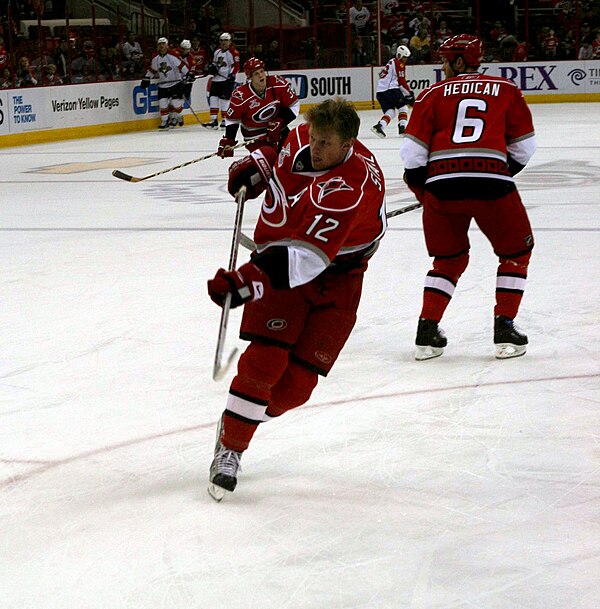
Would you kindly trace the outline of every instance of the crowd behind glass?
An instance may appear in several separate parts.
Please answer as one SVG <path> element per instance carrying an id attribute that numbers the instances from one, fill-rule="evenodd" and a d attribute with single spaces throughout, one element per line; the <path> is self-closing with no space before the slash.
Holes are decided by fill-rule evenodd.
<path id="1" fill-rule="evenodd" d="M 219 0 L 197 8 L 198 3 L 174 0 L 170 5 L 157 2 L 156 10 L 163 11 L 162 31 L 147 32 L 143 21 L 133 24 L 131 19 L 112 14 L 108 25 L 91 14 L 85 25 L 66 14 L 65 2 L 36 0 L 10 0 L 0 11 L 0 88 L 45 86 L 107 81 L 141 79 L 155 50 L 158 36 L 167 35 L 171 48 L 176 51 L 182 39 L 190 40 L 195 51 L 202 49 L 211 58 L 221 32 L 230 31 L 243 61 L 252 55 L 262 59 L 269 70 L 381 65 L 394 55 L 398 44 L 411 49 L 410 64 L 439 63 L 438 48 L 443 41 L 456 33 L 474 33 L 484 40 L 485 62 L 546 60 L 600 59 L 600 0 L 502 0 L 492 3 L 469 0 L 422 2 L 395 0 L 365 1 L 294 0 L 293 5 L 302 9 L 304 18 L 290 24 L 278 23 L 253 27 L 237 24 L 241 19 L 236 13 L 244 1 Z"/>

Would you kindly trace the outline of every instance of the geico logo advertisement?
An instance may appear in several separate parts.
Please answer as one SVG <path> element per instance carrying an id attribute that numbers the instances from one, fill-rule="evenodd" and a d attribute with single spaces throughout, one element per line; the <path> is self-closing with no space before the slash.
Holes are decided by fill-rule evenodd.
<path id="1" fill-rule="evenodd" d="M 159 112 L 158 93 L 158 89 L 157 85 L 152 85 L 146 89 L 143 88 L 138 85 L 133 88 L 132 99 L 133 97 L 133 109 L 135 114 L 140 115 L 155 112 Z"/>
<path id="2" fill-rule="evenodd" d="M 158 91 L 158 86 L 155 84 L 145 89 L 138 85 L 133 88 L 132 98 L 133 106 L 133 110 L 136 115 L 159 112 Z M 189 104 L 184 101 L 183 106 L 184 109 L 189 108 Z"/>

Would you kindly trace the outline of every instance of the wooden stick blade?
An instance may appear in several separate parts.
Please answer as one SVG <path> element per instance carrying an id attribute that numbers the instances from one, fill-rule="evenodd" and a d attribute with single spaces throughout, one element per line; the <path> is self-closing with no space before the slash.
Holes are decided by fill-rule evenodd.
<path id="1" fill-rule="evenodd" d="M 117 178 L 123 180 L 131 182 L 137 182 L 141 181 L 141 179 L 127 174 L 119 170 L 113 170 L 112 175 Z"/>

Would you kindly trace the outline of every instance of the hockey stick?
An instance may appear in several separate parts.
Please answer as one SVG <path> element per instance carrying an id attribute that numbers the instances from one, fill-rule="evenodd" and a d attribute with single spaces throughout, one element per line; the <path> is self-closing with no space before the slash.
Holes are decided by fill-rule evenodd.
<path id="1" fill-rule="evenodd" d="M 422 203 L 418 203 L 412 204 L 386 213 L 386 220 L 408 212 L 422 207 Z M 241 232 L 240 237 L 240 245 L 250 251 L 256 251 L 256 244 L 252 238 Z"/>
<path id="2" fill-rule="evenodd" d="M 191 101 L 187 97 L 183 96 L 184 101 L 187 103 L 189 108 L 196 120 L 199 124 L 202 124 L 201 120 L 199 118 L 191 105 Z"/>
<path id="3" fill-rule="evenodd" d="M 233 350 L 225 364 L 222 363 L 222 356 L 226 335 L 229 313 L 231 305 L 231 293 L 228 293 L 225 299 L 221 314 L 219 330 L 213 370 L 213 380 L 217 381 L 222 379 L 238 349 Z M 234 271 L 236 267 L 240 240 L 241 228 L 243 214 L 246 194 L 246 187 L 242 186 L 236 195 L 237 205 L 237 210 L 234 225 L 234 229 L 229 260 L 228 271 Z"/>
<path id="4" fill-rule="evenodd" d="M 142 181 L 167 173 L 213 157 L 218 156 L 218 151 L 210 154 L 172 167 L 143 177 L 136 177 L 125 173 L 120 170 L 113 170 L 112 175 L 117 178 L 130 182 L 136 183 Z M 254 142 L 257 138 L 252 140 L 241 142 L 231 147 L 231 149 L 237 149 Z"/>
<path id="5" fill-rule="evenodd" d="M 422 207 L 422 202 L 418 202 L 386 213 L 386 218 L 389 219 L 408 212 L 418 209 Z"/>

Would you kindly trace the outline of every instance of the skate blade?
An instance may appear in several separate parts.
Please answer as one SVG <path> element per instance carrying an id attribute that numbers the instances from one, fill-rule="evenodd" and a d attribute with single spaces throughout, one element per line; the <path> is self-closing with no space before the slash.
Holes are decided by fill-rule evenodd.
<path id="1" fill-rule="evenodd" d="M 438 357 L 442 355 L 444 350 L 443 348 L 438 348 L 430 346 L 416 346 L 415 358 L 417 361 L 421 361 L 430 359 Z"/>
<path id="2" fill-rule="evenodd" d="M 210 496 L 217 502 L 221 502 L 222 500 L 228 492 L 227 490 L 213 483 L 209 483 L 207 490 Z"/>
<path id="3" fill-rule="evenodd" d="M 385 133 L 382 133 L 376 130 L 375 127 L 372 127 L 371 130 L 378 137 L 382 139 L 386 137 Z"/>
<path id="4" fill-rule="evenodd" d="M 496 349 L 495 357 L 498 359 L 506 359 L 523 356 L 526 352 L 526 345 L 516 345 L 509 343 L 498 343 L 495 345 Z"/>

